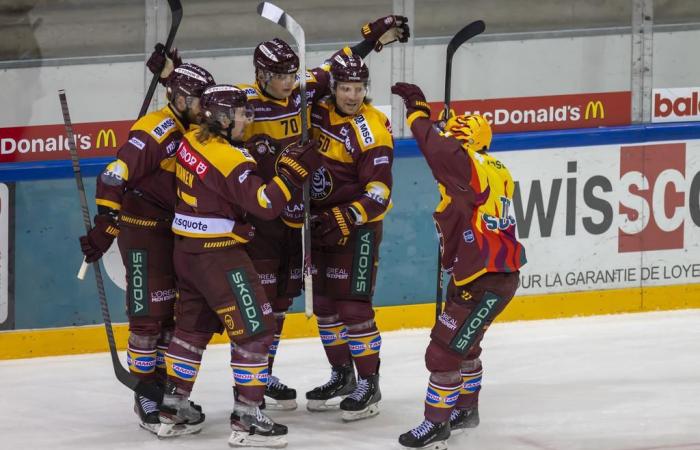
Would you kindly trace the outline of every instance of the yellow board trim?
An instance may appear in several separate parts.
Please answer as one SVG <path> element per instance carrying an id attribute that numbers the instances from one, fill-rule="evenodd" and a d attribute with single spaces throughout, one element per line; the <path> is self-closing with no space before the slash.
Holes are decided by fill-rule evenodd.
<path id="1" fill-rule="evenodd" d="M 609 314 L 700 308 L 700 284 L 635 288 L 525 296 L 516 296 L 498 319 L 499 322 L 548 319 Z M 7 359 L 101 352 L 109 351 L 103 324 L 78 327 L 7 331 L 0 331 L 0 359 Z M 377 325 L 382 332 L 408 328 L 421 328 L 430 327 L 434 324 L 435 303 L 375 307 Z M 318 335 L 316 321 L 306 319 L 303 313 L 294 313 L 287 316 L 284 329 L 283 338 L 314 337 Z M 128 329 L 126 324 L 117 324 L 113 327 L 118 349 L 123 350 L 127 347 Z M 228 337 L 224 334 L 214 336 L 212 343 L 228 343 Z"/>

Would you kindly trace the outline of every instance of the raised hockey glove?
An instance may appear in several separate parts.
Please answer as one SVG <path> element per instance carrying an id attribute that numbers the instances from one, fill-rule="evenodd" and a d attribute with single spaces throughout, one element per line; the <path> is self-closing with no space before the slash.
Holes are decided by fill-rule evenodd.
<path id="1" fill-rule="evenodd" d="M 318 150 L 318 141 L 311 139 L 306 144 L 296 143 L 291 144 L 283 150 L 276 162 L 276 172 L 285 182 L 289 187 L 290 183 L 294 188 L 301 188 L 306 180 L 321 164 L 321 156 Z"/>
<path id="2" fill-rule="evenodd" d="M 401 97 L 402 98 L 406 108 L 406 115 L 408 119 L 414 112 L 419 111 L 424 113 L 429 117 L 431 112 L 429 104 L 428 104 L 422 91 L 417 85 L 400 82 L 391 87 L 391 91 L 392 93 Z"/>
<path id="3" fill-rule="evenodd" d="M 119 229 L 113 214 L 99 214 L 94 217 L 95 226 L 89 231 L 87 235 L 79 238 L 82 251 L 85 257 L 86 262 L 91 263 L 100 259 L 109 248 L 114 240 L 119 234 Z"/>
<path id="4" fill-rule="evenodd" d="M 338 206 L 322 212 L 311 218 L 311 230 L 312 238 L 319 240 L 322 246 L 342 245 L 353 229 L 361 217 L 360 213 L 351 206 Z"/>
<path id="5" fill-rule="evenodd" d="M 365 24 L 361 30 L 363 38 L 374 43 L 374 51 L 380 52 L 384 46 L 396 41 L 403 43 L 407 42 L 410 35 L 410 31 L 407 17 L 395 15 L 390 15 L 378 19 L 373 22 Z"/>
<path id="6" fill-rule="evenodd" d="M 172 49 L 166 54 L 164 45 L 160 43 L 157 43 L 154 50 L 150 56 L 146 64 L 150 72 L 153 74 L 160 73 L 159 82 L 164 85 L 168 77 L 173 70 L 182 64 L 182 60 L 178 54 L 177 49 Z"/>

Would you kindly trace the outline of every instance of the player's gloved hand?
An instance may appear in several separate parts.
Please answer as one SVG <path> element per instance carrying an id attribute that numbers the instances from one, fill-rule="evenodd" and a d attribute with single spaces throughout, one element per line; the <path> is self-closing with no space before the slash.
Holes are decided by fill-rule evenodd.
<path id="1" fill-rule="evenodd" d="M 406 109 L 406 113 L 407 117 L 414 113 L 416 111 L 420 111 L 426 113 L 429 117 L 431 112 L 429 104 L 428 104 L 422 91 L 417 85 L 407 83 L 399 82 L 390 88 L 392 93 L 399 96 L 403 99 Z"/>
<path id="2" fill-rule="evenodd" d="M 161 84 L 165 84 L 165 81 L 175 68 L 182 64 L 182 60 L 178 54 L 177 49 L 172 49 L 166 54 L 164 45 L 160 43 L 157 43 L 154 50 L 150 56 L 146 64 L 150 72 L 154 74 L 159 73 L 159 80 Z"/>
<path id="3" fill-rule="evenodd" d="M 310 139 L 306 144 L 296 143 L 291 144 L 283 150 L 276 162 L 276 172 L 287 184 L 297 188 L 301 188 L 308 177 L 317 169 L 321 166 L 321 156 L 318 150 L 319 145 L 317 140 Z"/>
<path id="4" fill-rule="evenodd" d="M 402 43 L 406 43 L 410 35 L 410 30 L 408 24 L 408 19 L 404 16 L 394 15 L 390 15 L 378 19 L 373 22 L 365 24 L 361 30 L 363 38 L 373 42 L 375 51 L 380 52 L 384 46 L 396 41 L 397 40 Z"/>
<path id="5" fill-rule="evenodd" d="M 329 246 L 342 244 L 343 238 L 347 238 L 358 221 L 360 213 L 351 206 L 338 206 L 324 211 L 317 215 L 312 217 L 310 223 L 312 238 L 317 239 L 325 246 Z"/>
<path id="6" fill-rule="evenodd" d="M 100 259 L 109 248 L 114 240 L 119 234 L 119 229 L 113 214 L 99 214 L 94 217 L 95 226 L 89 231 L 87 235 L 79 238 L 82 251 L 85 257 L 86 262 L 91 263 Z"/>

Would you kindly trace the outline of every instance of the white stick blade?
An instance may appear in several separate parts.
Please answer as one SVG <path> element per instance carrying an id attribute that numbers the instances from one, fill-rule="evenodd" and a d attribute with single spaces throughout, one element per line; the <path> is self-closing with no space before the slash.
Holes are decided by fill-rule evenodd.
<path id="1" fill-rule="evenodd" d="M 83 259 L 81 266 L 77 275 L 77 278 L 81 280 L 84 280 L 89 264 Z"/>
<path id="2" fill-rule="evenodd" d="M 275 23 L 279 23 L 281 19 L 284 14 L 284 10 L 280 8 L 272 3 L 268 2 L 261 2 L 258 6 L 258 11 L 261 16 Z"/>

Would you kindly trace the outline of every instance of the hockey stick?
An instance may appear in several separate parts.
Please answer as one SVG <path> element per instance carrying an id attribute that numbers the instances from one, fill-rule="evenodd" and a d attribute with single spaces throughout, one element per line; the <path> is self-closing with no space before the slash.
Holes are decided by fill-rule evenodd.
<path id="1" fill-rule="evenodd" d="M 182 6 L 180 0 L 167 0 L 171 11 L 171 24 L 164 51 L 167 54 L 172 46 L 175 36 L 182 18 L 183 12 Z M 160 74 L 156 72 L 152 79 L 138 116 L 139 119 L 146 114 L 156 88 Z M 86 274 L 89 265 L 84 259 L 77 275 L 78 279 L 83 280 Z"/>
<path id="2" fill-rule="evenodd" d="M 481 20 L 477 20 L 467 25 L 454 35 L 448 44 L 446 52 L 445 86 L 444 95 L 444 107 L 442 116 L 442 120 L 446 122 L 450 116 L 451 77 L 452 73 L 452 60 L 455 53 L 460 46 L 469 40 L 485 31 L 485 23 Z M 436 282 L 436 323 L 442 311 L 443 279 L 442 275 L 441 256 L 441 247 L 438 243 L 438 256 Z"/>
<path id="3" fill-rule="evenodd" d="M 164 51 L 166 55 L 170 50 L 183 15 L 183 9 L 180 0 L 167 0 L 171 11 L 171 24 Z M 140 118 L 146 114 L 160 77 L 160 73 L 155 73 L 153 76 L 139 113 L 138 118 Z"/>
<path id="4" fill-rule="evenodd" d="M 301 140 L 302 144 L 308 142 L 308 121 L 307 114 L 308 108 L 306 94 L 305 38 L 304 30 L 288 13 L 270 2 L 262 2 L 258 4 L 257 11 L 260 16 L 277 24 L 284 28 L 291 34 L 297 45 L 300 66 L 299 87 L 300 91 L 302 135 Z M 308 319 L 313 315 L 313 288 L 311 268 L 310 204 L 310 194 L 309 179 L 304 184 L 303 191 L 304 219 L 302 231 L 303 272 L 304 284 L 305 314 Z"/>
<path id="5" fill-rule="evenodd" d="M 164 393 L 154 385 L 145 383 L 134 376 L 122 366 L 118 356 L 102 276 L 98 260 L 94 264 L 94 270 L 100 304 L 115 375 L 120 382 L 137 393 L 160 403 Z M 92 227 L 88 205 L 80 168 L 80 164 L 68 107 L 66 95 L 64 90 L 59 90 L 59 95 L 74 175 L 80 199 L 83 221 L 87 233 Z"/>

